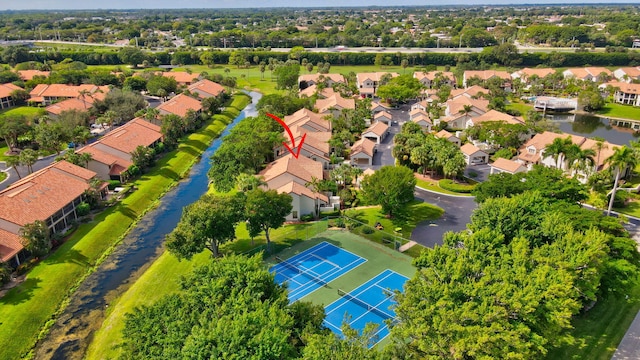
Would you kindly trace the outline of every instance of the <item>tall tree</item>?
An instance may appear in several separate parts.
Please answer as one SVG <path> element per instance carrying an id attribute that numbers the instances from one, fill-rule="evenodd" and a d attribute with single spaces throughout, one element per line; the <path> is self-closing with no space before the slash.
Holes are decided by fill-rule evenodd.
<path id="1" fill-rule="evenodd" d="M 291 195 L 285 194 L 279 194 L 274 190 L 265 191 L 259 188 L 246 192 L 245 216 L 247 220 L 247 227 L 251 237 L 257 236 L 260 232 L 264 231 L 267 244 L 267 250 L 271 252 L 270 231 L 282 226 L 286 220 L 286 216 L 290 214 L 293 208 Z"/>
<path id="2" fill-rule="evenodd" d="M 67 133 L 61 124 L 56 122 L 51 124 L 41 123 L 35 127 L 35 140 L 43 149 L 60 154 L 61 149 L 70 139 L 69 133 Z"/>
<path id="3" fill-rule="evenodd" d="M 626 146 L 622 146 L 615 149 L 613 155 L 607 159 L 607 161 L 611 168 L 615 169 L 615 178 L 613 188 L 610 194 L 610 198 L 609 205 L 607 211 L 607 215 L 610 215 L 614 202 L 619 180 L 620 178 L 621 172 L 628 168 L 634 169 L 637 164 L 640 161 L 636 155 L 633 150 Z"/>
<path id="4" fill-rule="evenodd" d="M 413 173 L 409 168 L 402 166 L 384 166 L 371 175 L 365 176 L 361 183 L 361 187 L 363 192 L 363 196 L 371 202 L 382 206 L 382 211 L 391 216 L 403 208 L 406 204 L 414 199 L 413 193 L 416 184 L 416 180 Z"/>
<path id="5" fill-rule="evenodd" d="M 563 164 L 565 155 L 572 144 L 572 141 L 570 137 L 564 138 L 555 138 L 552 143 L 546 146 L 544 150 L 545 156 L 552 156 L 556 164 L 556 168 L 564 170 Z"/>
<path id="6" fill-rule="evenodd" d="M 32 254 L 37 257 L 45 256 L 50 251 L 52 246 L 50 238 L 50 233 L 46 223 L 37 219 L 35 222 L 24 225 L 20 232 L 24 247 Z"/>
<path id="7" fill-rule="evenodd" d="M 9 167 L 13 168 L 17 175 L 19 179 L 21 179 L 21 175 L 18 170 L 18 166 L 22 165 L 22 163 L 21 159 L 19 155 L 13 155 L 15 156 L 10 156 L 6 158 L 5 162 L 7 167 Z"/>
<path id="8" fill-rule="evenodd" d="M 202 198 L 183 209 L 183 213 L 177 226 L 166 238 L 166 248 L 178 257 L 188 259 L 205 249 L 209 250 L 213 257 L 219 257 L 219 247 L 222 243 L 233 240 L 235 236 L 235 227 L 243 218 L 243 196 L 217 196 L 205 194 Z"/>
<path id="9" fill-rule="evenodd" d="M 22 165 L 27 166 L 29 173 L 33 173 L 33 168 L 32 166 L 37 162 L 38 158 L 38 154 L 35 150 L 31 149 L 25 149 L 23 150 L 22 150 L 19 156 L 20 162 Z"/>
<path id="10" fill-rule="evenodd" d="M 14 151 L 17 149 L 18 141 L 18 137 L 22 135 L 27 133 L 31 128 L 27 122 L 26 117 L 22 116 L 4 116 L 0 123 L 0 137 L 4 138 L 10 151 Z"/>
<path id="11" fill-rule="evenodd" d="M 132 67 L 137 68 L 139 64 L 141 64 L 145 59 L 145 54 L 140 50 L 134 47 L 124 47 L 119 51 L 118 56 L 123 63 L 132 65 Z"/>

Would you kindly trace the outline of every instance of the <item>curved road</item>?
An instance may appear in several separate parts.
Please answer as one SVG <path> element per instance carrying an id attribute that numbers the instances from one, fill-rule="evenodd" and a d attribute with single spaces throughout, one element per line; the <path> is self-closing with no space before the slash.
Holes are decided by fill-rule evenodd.
<path id="1" fill-rule="evenodd" d="M 445 212 L 441 218 L 434 220 L 429 220 L 418 224 L 411 234 L 411 240 L 412 240 L 424 246 L 431 248 L 442 243 L 443 234 L 450 230 L 455 232 L 467 229 L 466 226 L 470 221 L 470 217 L 473 211 L 477 206 L 473 197 L 461 196 L 454 196 L 427 191 L 416 187 L 414 194 L 417 198 L 429 203 L 443 208 Z"/>

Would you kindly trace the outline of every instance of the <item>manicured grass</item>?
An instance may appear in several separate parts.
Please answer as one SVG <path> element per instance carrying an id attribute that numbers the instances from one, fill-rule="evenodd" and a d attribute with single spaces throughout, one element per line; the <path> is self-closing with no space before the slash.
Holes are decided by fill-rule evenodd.
<path id="1" fill-rule="evenodd" d="M 7 177 L 7 173 L 3 172 L 0 172 L 0 182 L 4 181 Z"/>
<path id="2" fill-rule="evenodd" d="M 215 137 L 217 137 L 224 125 L 214 120 L 198 133 L 192 134 L 180 144 L 179 148 L 167 154 L 145 175 L 134 183 L 138 189 L 115 206 L 107 209 L 100 214 L 90 223 L 82 224 L 59 249 L 33 268 L 24 282 L 0 299 L 0 348 L 6 359 L 16 359 L 24 357 L 32 348 L 37 338 L 53 324 L 55 316 L 63 308 L 65 301 L 82 279 L 92 271 L 97 263 L 104 258 L 144 213 L 157 204 L 157 200 L 177 181 L 183 176 Z M 238 95 L 231 106 L 245 106 L 249 100 L 247 95 Z"/>
<path id="3" fill-rule="evenodd" d="M 22 115 L 30 119 L 35 118 L 42 116 L 46 114 L 46 110 L 44 108 L 25 106 L 16 107 L 0 111 L 0 118 L 7 116 L 18 116 Z"/>
<path id="4" fill-rule="evenodd" d="M 385 230 L 373 232 L 376 234 L 380 232 L 380 237 L 386 234 L 392 236 L 397 235 L 409 239 L 414 228 L 422 221 L 439 218 L 444 213 L 442 209 L 434 205 L 415 200 L 407 205 L 405 209 L 390 219 L 381 210 L 380 206 L 371 207 L 363 209 L 349 209 L 344 211 L 345 215 L 373 227 L 379 221 Z"/>
<path id="5" fill-rule="evenodd" d="M 572 323 L 574 330 L 570 333 L 575 339 L 574 343 L 550 351 L 546 358 L 550 360 L 555 359 L 598 360 L 609 360 L 612 356 L 627 330 L 640 308 L 640 282 L 636 283 L 627 294 L 617 295 L 611 295 L 599 301 L 590 311 L 575 318 Z"/>
<path id="6" fill-rule="evenodd" d="M 627 206 L 623 208 L 614 208 L 614 210 L 620 213 L 637 217 L 640 217 L 640 200 L 636 199 L 630 202 L 629 202 Z"/>
<path id="7" fill-rule="evenodd" d="M 443 189 L 438 185 L 438 181 L 432 180 L 434 181 L 429 181 L 418 178 L 417 179 L 417 183 L 416 185 L 421 188 L 444 194 L 462 196 L 472 196 L 471 194 L 465 193 L 458 193 Z"/>
<path id="8" fill-rule="evenodd" d="M 9 150 L 9 148 L 6 142 L 2 141 L 1 143 L 0 141 L 0 161 L 6 161 L 9 156 L 4 154 L 7 153 Z"/>
<path id="9" fill-rule="evenodd" d="M 532 105 L 519 102 L 511 102 L 510 104 L 506 105 L 506 109 L 509 110 L 516 110 L 520 112 L 522 117 L 526 117 L 526 114 L 528 111 L 534 109 Z"/>
<path id="10" fill-rule="evenodd" d="M 597 114 L 604 115 L 615 118 L 619 118 L 636 120 L 640 120 L 640 108 L 627 105 L 618 104 L 614 103 L 607 103 L 605 107 L 597 112 Z"/>

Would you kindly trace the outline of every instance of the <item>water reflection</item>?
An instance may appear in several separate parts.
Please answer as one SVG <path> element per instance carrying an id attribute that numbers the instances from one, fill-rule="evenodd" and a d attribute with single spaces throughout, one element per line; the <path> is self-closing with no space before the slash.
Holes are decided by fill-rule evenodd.
<path id="1" fill-rule="evenodd" d="M 552 115 L 547 115 L 547 118 L 557 125 L 560 130 L 566 133 L 576 135 L 588 137 L 600 137 L 611 143 L 621 145 L 629 144 L 629 142 L 635 140 L 640 137 L 640 133 L 636 132 L 631 129 L 612 126 L 608 119 L 589 115 L 577 114 L 556 114 Z"/>

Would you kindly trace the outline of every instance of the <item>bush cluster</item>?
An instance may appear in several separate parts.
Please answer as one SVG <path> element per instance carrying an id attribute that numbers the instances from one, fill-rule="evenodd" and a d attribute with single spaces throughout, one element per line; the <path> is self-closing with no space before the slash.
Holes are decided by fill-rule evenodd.
<path id="1" fill-rule="evenodd" d="M 470 193 L 475 187 L 475 185 L 466 184 L 462 184 L 458 183 L 453 180 L 449 179 L 443 179 L 439 181 L 439 185 L 442 189 L 458 193 Z"/>

